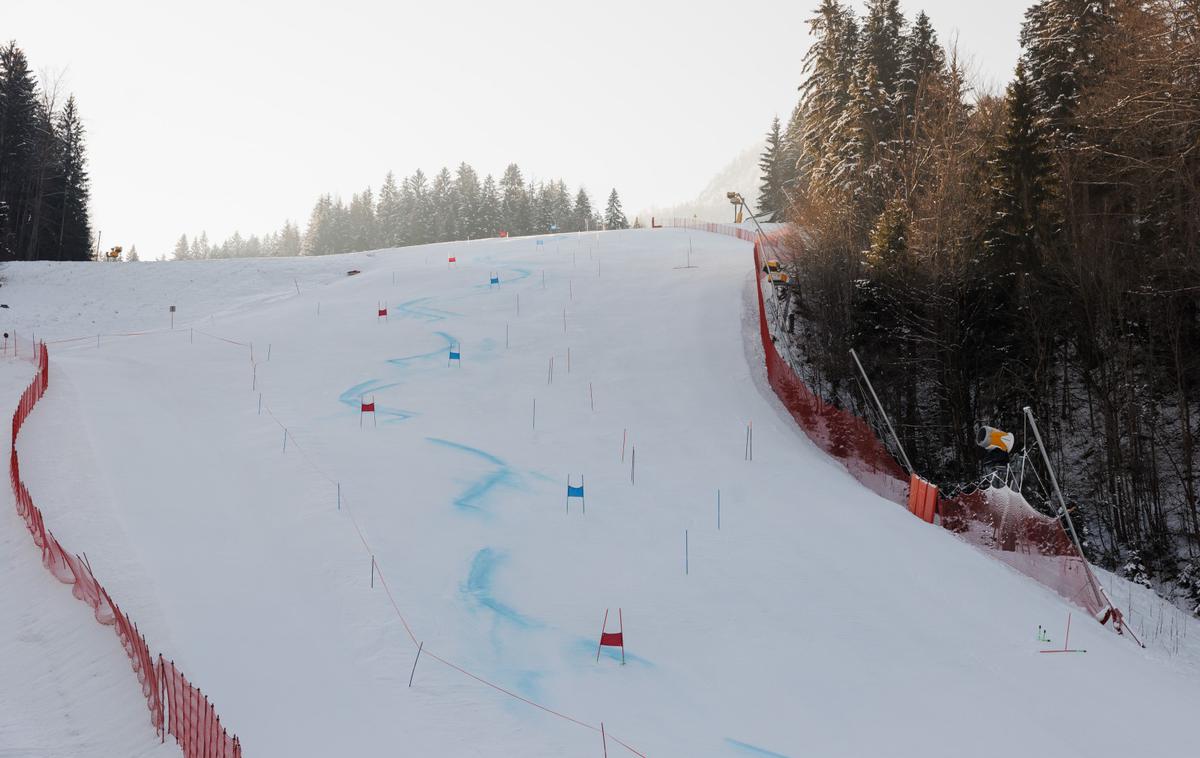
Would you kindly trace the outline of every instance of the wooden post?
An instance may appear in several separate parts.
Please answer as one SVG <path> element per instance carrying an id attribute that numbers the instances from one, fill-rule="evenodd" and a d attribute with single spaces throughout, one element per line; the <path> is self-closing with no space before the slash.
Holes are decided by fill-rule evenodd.
<path id="1" fill-rule="evenodd" d="M 420 656 L 423 649 L 423 640 L 419 645 L 418 652 L 415 658 L 412 670 L 410 674 L 410 679 L 408 685 L 411 689 L 412 682 L 415 675 L 415 670 L 419 661 Z"/>

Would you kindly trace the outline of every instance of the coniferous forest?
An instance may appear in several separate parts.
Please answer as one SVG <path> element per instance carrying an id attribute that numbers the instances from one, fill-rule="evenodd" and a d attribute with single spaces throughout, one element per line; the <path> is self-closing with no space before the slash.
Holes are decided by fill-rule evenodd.
<path id="1" fill-rule="evenodd" d="M 279 231 L 267 235 L 244 237 L 237 233 L 220 243 L 210 244 L 204 232 L 190 239 L 181 235 L 174 250 L 175 260 L 270 256 L 322 255 L 497 236 L 502 230 L 511 236 L 545 233 L 629 228 L 616 189 L 612 190 L 603 209 L 594 206 L 586 190 L 581 188 L 573 196 L 562 180 L 527 184 L 517 164 L 510 164 L 498 183 L 490 174 L 481 180 L 475 170 L 464 162 L 453 173 L 445 167 L 431 179 L 421 170 L 398 182 L 390 171 L 376 195 L 370 187 L 353 195 L 348 204 L 326 193 L 317 200 L 304 230 L 290 221 Z"/>
<path id="2" fill-rule="evenodd" d="M 905 18 L 896 0 L 869 0 L 861 17 L 845 1 L 823 0 L 809 22 L 812 44 L 804 60 L 800 100 L 784 129 L 772 126 L 763 160 L 762 210 L 794 224 L 786 245 L 793 279 L 785 331 L 796 363 L 826 397 L 868 413 L 847 349 L 857 349 L 917 469 L 941 483 L 963 483 L 979 477 L 973 425 L 988 424 L 1022 434 L 1022 406 L 1031 406 L 1051 436 L 1047 441 L 1092 559 L 1168 591 L 1200 611 L 1200 198 L 1200 0 L 1040 0 L 1026 12 L 1021 33 L 1022 56 L 1003 94 L 974 91 L 957 51 L 941 45 L 926 14 Z"/>
<path id="3" fill-rule="evenodd" d="M 55 84 L 38 85 L 24 52 L 12 41 L 0 48 L 0 260 L 89 260 L 92 256 L 88 206 L 89 192 L 84 131 L 77 103 L 72 95 L 63 99 Z"/>

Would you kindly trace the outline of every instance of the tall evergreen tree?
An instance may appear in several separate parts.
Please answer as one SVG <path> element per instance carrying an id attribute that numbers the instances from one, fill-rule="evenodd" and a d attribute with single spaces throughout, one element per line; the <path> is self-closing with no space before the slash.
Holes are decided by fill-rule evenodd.
<path id="1" fill-rule="evenodd" d="M 70 96 L 56 121 L 61 148 L 58 155 L 61 197 L 57 199 L 59 210 L 59 228 L 56 235 L 57 249 L 51 257 L 61 260 L 88 260 L 91 256 L 91 241 L 92 233 L 88 211 L 90 193 L 89 178 L 86 166 L 84 130 L 78 111 L 75 98 Z"/>
<path id="2" fill-rule="evenodd" d="M 480 236 L 492 237 L 498 233 L 502 225 L 502 214 L 500 194 L 494 177 L 489 174 L 485 179 L 482 186 L 480 196 Z"/>
<path id="3" fill-rule="evenodd" d="M 572 231 L 588 231 L 591 227 L 593 211 L 589 197 L 585 189 L 581 187 L 577 192 L 573 208 L 572 219 L 570 226 Z"/>
<path id="4" fill-rule="evenodd" d="M 623 212 L 620 200 L 615 187 L 611 192 L 609 196 L 605 212 L 604 220 L 606 229 L 627 229 L 629 226 L 626 216 Z"/>
<path id="5" fill-rule="evenodd" d="M 380 190 L 375 214 L 378 232 L 378 244 L 384 247 L 397 247 L 404 244 L 402 198 L 393 173 L 389 171 Z"/>
<path id="6" fill-rule="evenodd" d="M 514 163 L 507 167 L 500 181 L 501 205 L 501 226 L 511 236 L 522 236 L 532 233 L 531 200 L 519 167 Z"/>
<path id="7" fill-rule="evenodd" d="M 430 203 L 433 216 L 434 241 L 445 241 L 455 239 L 458 232 L 456 190 L 452 176 L 448 168 L 444 168 L 434 177 L 430 192 Z"/>
<path id="8" fill-rule="evenodd" d="M 759 164 L 761 180 L 757 204 L 759 213 L 767 220 L 781 219 L 787 206 L 787 202 L 783 184 L 785 178 L 786 168 L 781 135 L 780 119 L 776 116 L 767 135 L 766 150 L 761 154 Z"/>
<path id="9" fill-rule="evenodd" d="M 31 214 L 30 204 L 27 190 L 37 141 L 38 111 L 36 84 L 24 52 L 13 41 L 0 49 L 0 256 L 9 260 L 24 255 L 28 221 Z"/>
<path id="10" fill-rule="evenodd" d="M 176 243 L 173 254 L 173 260 L 186 260 L 190 258 L 190 245 L 186 234 L 183 234 Z"/>
<path id="11" fill-rule="evenodd" d="M 1112 19 L 1111 12 L 1112 0 L 1040 0 L 1026 11 L 1026 18 L 1021 31 L 1021 39 L 1034 108 L 1040 118 L 1046 121 L 1048 133 L 1058 139 L 1072 140 L 1077 132 L 1074 117 L 1078 108 L 1081 90 L 1096 76 L 1096 64 L 1104 40 L 1111 31 Z"/>
<path id="12" fill-rule="evenodd" d="M 481 217 L 481 208 L 480 187 L 477 173 L 468 163 L 462 162 L 457 169 L 454 184 L 454 202 L 457 230 L 460 235 L 469 238 L 477 238 L 484 235 Z M 451 240 L 457 237 L 446 237 Z"/>

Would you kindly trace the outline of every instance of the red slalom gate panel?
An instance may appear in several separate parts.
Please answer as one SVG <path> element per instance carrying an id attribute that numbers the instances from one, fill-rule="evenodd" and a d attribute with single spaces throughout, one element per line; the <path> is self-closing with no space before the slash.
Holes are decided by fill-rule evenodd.
<path id="1" fill-rule="evenodd" d="M 63 583 L 71 584 L 73 595 L 90 606 L 97 621 L 104 625 L 113 626 L 140 684 L 155 730 L 164 740 L 167 733 L 174 735 L 187 758 L 241 758 L 241 747 L 237 738 L 226 734 L 211 704 L 171 663 L 169 669 L 163 665 L 161 655 L 156 660 L 132 619 L 119 608 L 95 577 L 86 561 L 65 549 L 46 526 L 41 512 L 20 476 L 20 463 L 16 445 L 18 435 L 29 415 L 48 387 L 48 352 L 43 342 L 36 349 L 37 374 L 22 395 L 13 416 L 10 452 L 10 483 L 15 497 L 17 514 L 24 520 L 36 546 L 41 549 L 43 563 L 53 576 Z"/>

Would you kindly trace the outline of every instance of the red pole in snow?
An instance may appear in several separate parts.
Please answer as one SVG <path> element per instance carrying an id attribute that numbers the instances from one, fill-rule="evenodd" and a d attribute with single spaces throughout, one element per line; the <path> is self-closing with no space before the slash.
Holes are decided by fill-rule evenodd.
<path id="1" fill-rule="evenodd" d="M 602 624 L 602 631 L 600 639 L 600 643 L 598 646 L 596 658 L 596 662 L 598 662 L 599 657 L 603 644 L 603 639 L 604 631 L 606 628 L 606 624 L 608 613 L 608 608 L 606 610 Z"/>

